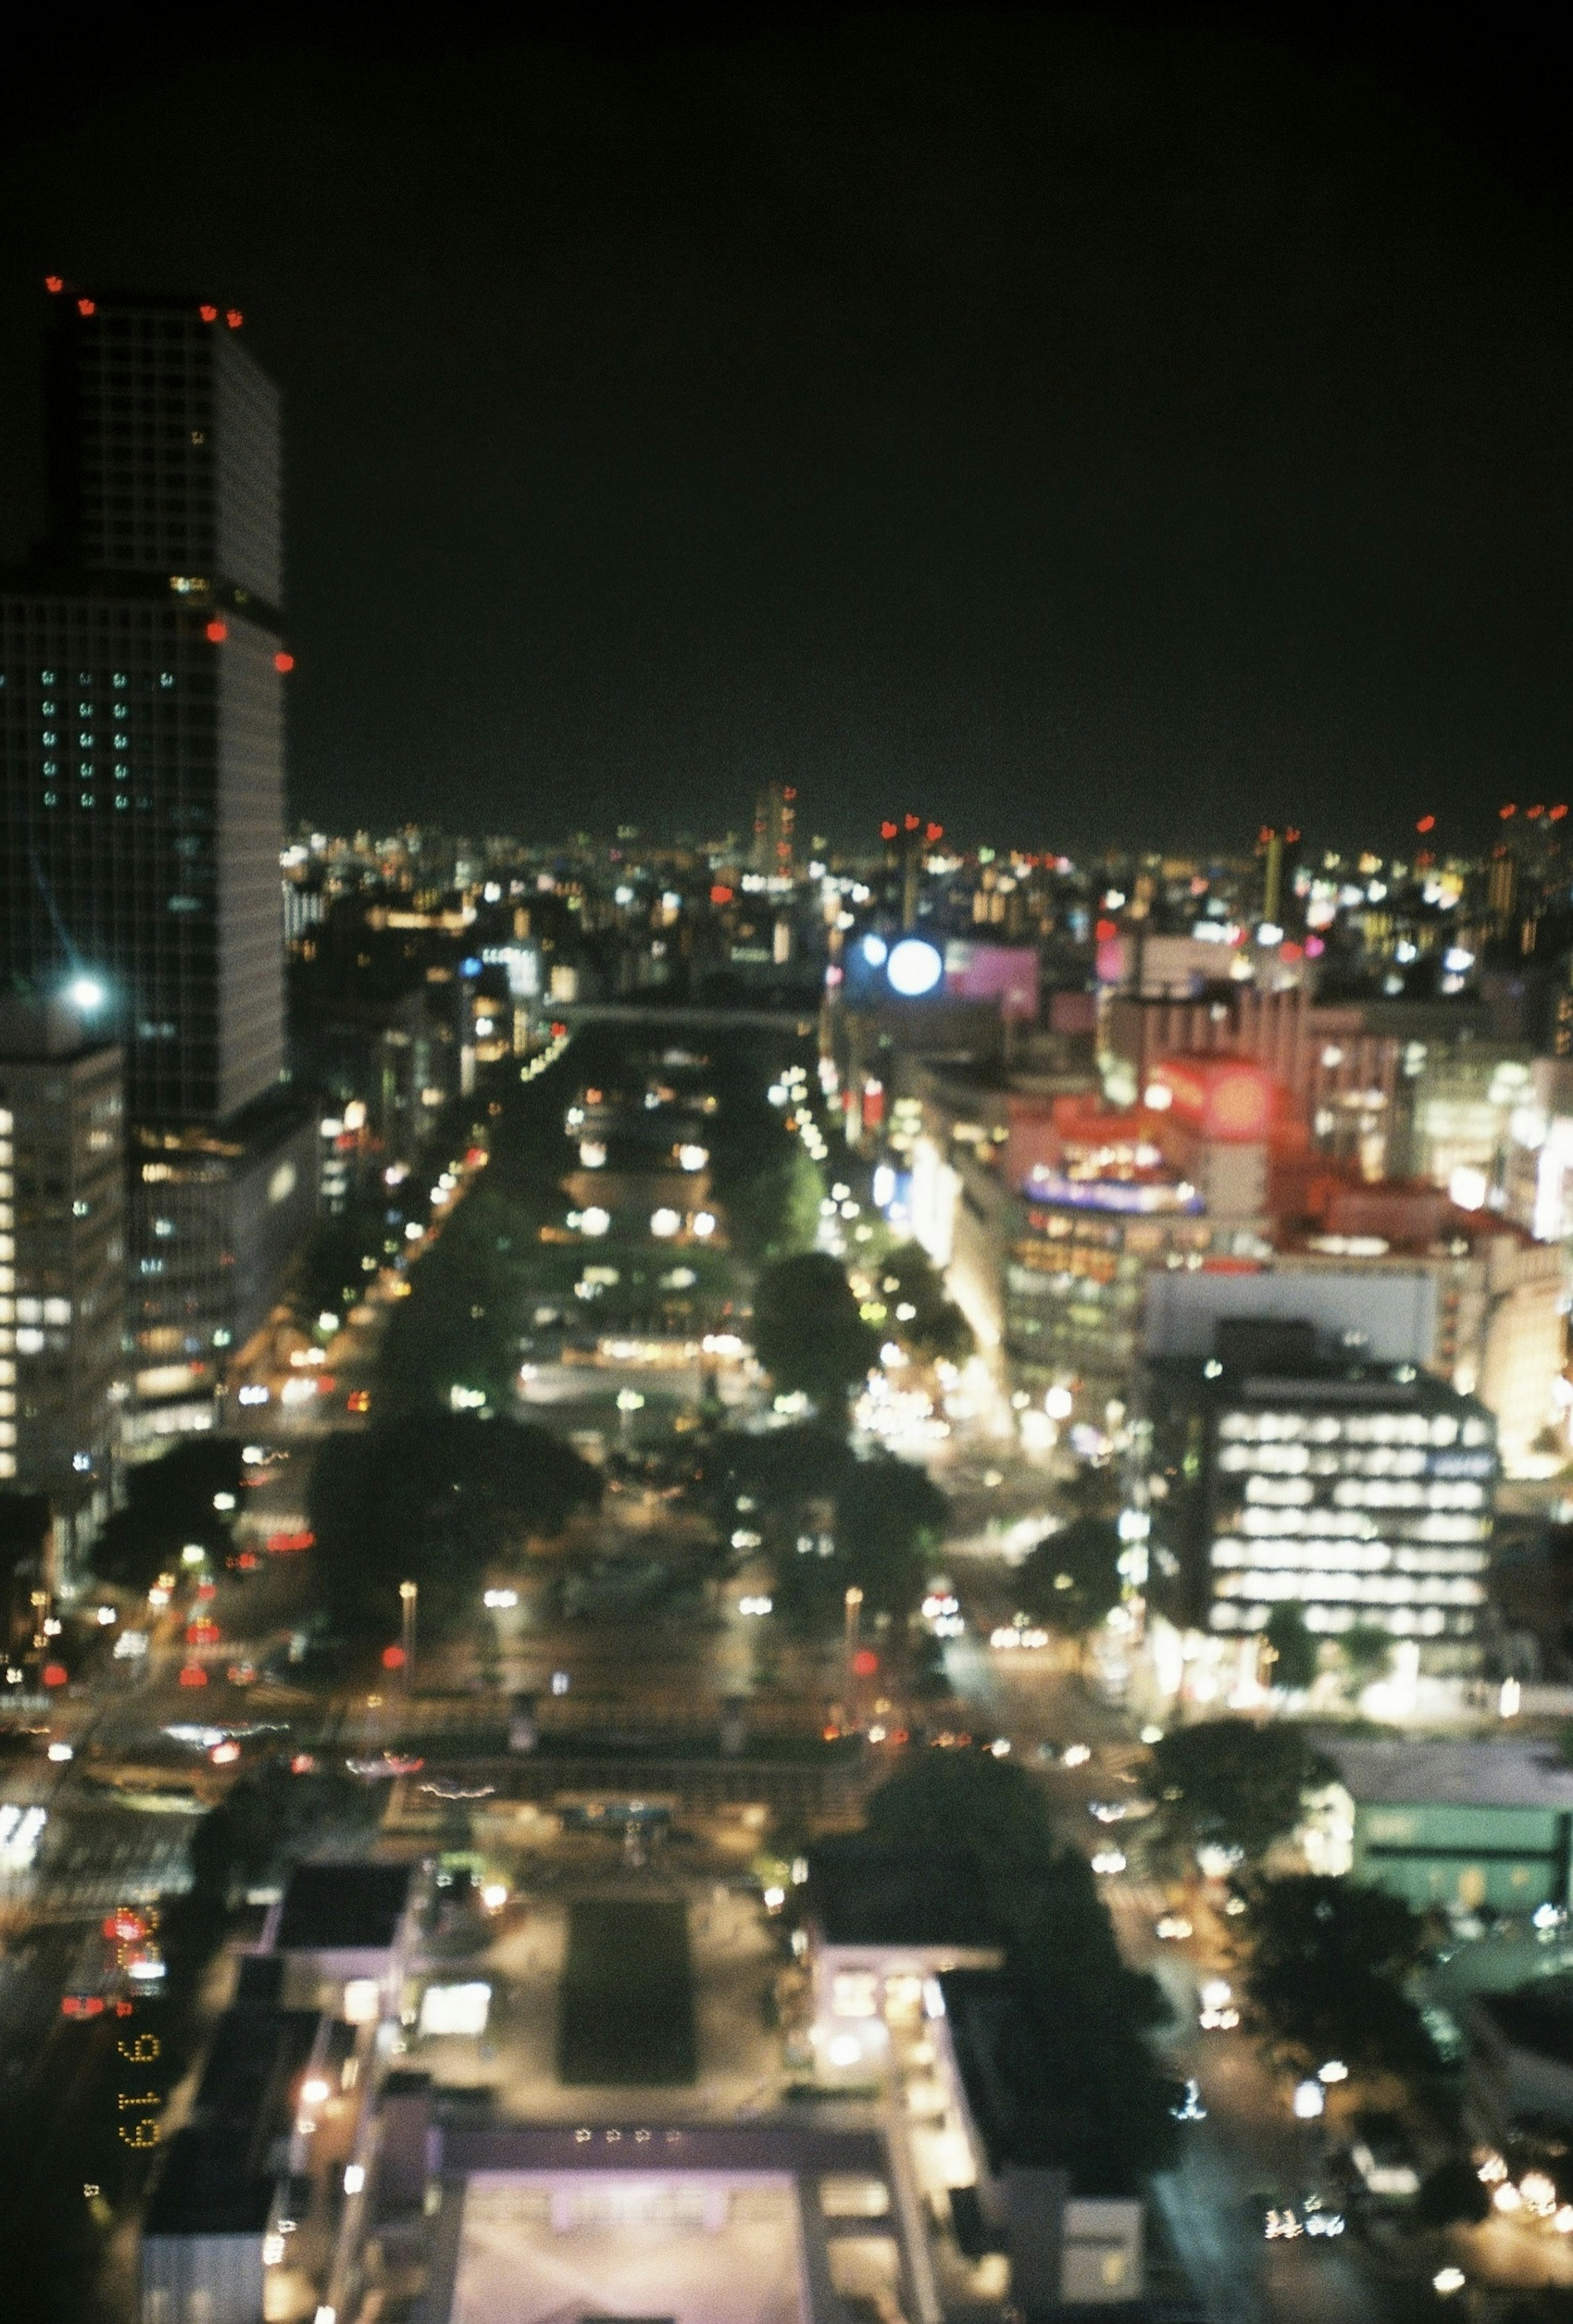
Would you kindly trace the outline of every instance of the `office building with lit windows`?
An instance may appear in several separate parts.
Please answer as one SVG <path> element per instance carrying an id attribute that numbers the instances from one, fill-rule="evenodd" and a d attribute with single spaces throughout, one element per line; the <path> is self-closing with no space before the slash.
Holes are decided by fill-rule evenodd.
<path id="1" fill-rule="evenodd" d="M 124 1112 L 119 1047 L 84 1032 L 80 1018 L 67 1001 L 23 1002 L 0 1001 L 0 1481 L 5 1489 L 46 1496 L 54 1512 L 57 1565 L 67 1575 L 111 1506 L 118 1413 L 126 1393 L 124 1333 L 125 1274 Z"/>
<path id="2" fill-rule="evenodd" d="M 1484 1607 L 1498 1463 L 1494 1421 L 1485 1406 L 1412 1364 L 1355 1362 L 1324 1348 L 1303 1323 L 1220 1323 L 1210 1358 L 1149 1361 L 1141 1377 L 1138 1432 L 1147 1516 L 1148 1595 L 1153 1610 L 1178 1629 L 1236 1637 L 1261 1632 L 1278 1606 L 1295 1605 L 1312 1632 L 1334 1637 L 1358 1625 L 1418 1642 L 1428 1666 L 1439 1671 L 1471 1668 Z"/>
<path id="3" fill-rule="evenodd" d="M 283 936 L 280 880 L 284 779 L 281 531 L 278 393 L 244 346 L 240 314 L 193 300 L 87 295 L 52 280 L 47 398 L 50 530 L 44 547 L 0 595 L 0 983 L 46 993 L 76 979 L 104 987 L 102 1027 L 122 1043 L 133 1141 L 207 1143 L 198 1183 L 221 1190 L 239 1161 L 281 1185 L 275 1147 L 293 1145 L 298 1128 L 281 1103 L 284 1065 Z M 225 1349 L 239 1342 L 235 1286 L 257 1271 L 232 1238 L 242 1205 L 216 1190 L 201 1222 L 182 1223 L 174 1206 L 132 1201 L 132 1327 L 138 1396 L 169 1395 L 184 1366 L 186 1390 L 209 1398 Z M 297 1226 L 311 1203 L 310 1162 L 290 1180 Z"/>

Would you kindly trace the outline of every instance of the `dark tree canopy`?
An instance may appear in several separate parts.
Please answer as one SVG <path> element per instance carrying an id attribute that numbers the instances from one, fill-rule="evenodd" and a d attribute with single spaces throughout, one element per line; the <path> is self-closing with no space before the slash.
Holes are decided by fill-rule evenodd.
<path id="1" fill-rule="evenodd" d="M 1265 1627 L 1265 1636 L 1274 1657 L 1270 1674 L 1272 1683 L 1292 1692 L 1308 1690 L 1317 1675 L 1319 1643 L 1308 1628 L 1300 1606 L 1287 1601 L 1274 1609 Z"/>
<path id="2" fill-rule="evenodd" d="M 1016 1589 L 1021 1605 L 1026 1611 L 1071 1635 L 1082 1635 L 1098 1626 L 1119 1601 L 1122 1585 L 1117 1565 L 1122 1546 L 1115 1522 L 1108 1517 L 1082 1515 L 1035 1547 L 1017 1572 Z"/>
<path id="3" fill-rule="evenodd" d="M 212 1434 L 186 1437 L 157 1459 L 133 1467 L 127 1471 L 125 1505 L 108 1519 L 93 1547 L 93 1568 L 103 1581 L 140 1592 L 149 1588 L 188 1544 L 198 1544 L 222 1560 L 232 1541 L 234 1507 L 240 1489 L 243 1464 L 238 1439 Z M 228 1508 L 215 1508 L 216 1497 L 228 1499 Z"/>
<path id="4" fill-rule="evenodd" d="M 1244 1718 L 1224 1718 L 1174 1729 L 1153 1747 L 1154 1781 L 1167 1836 L 1189 1851 L 1208 1845 L 1237 1849 L 1253 1861 L 1299 1823 L 1305 1793 L 1334 1778 L 1336 1771 L 1297 1726 L 1281 1723 L 1262 1726 Z"/>
<path id="5" fill-rule="evenodd" d="M 337 1626 L 352 1636 L 395 1636 L 400 1619 L 398 1585 L 409 1578 L 420 1587 L 419 1618 L 423 1631 L 439 1630 L 476 1612 L 478 1585 L 491 1565 L 522 1558 L 530 1539 L 559 1536 L 575 1512 L 596 1506 L 603 1488 L 600 1475 L 544 1427 L 467 1415 L 409 1415 L 357 1435 L 341 1434 L 324 1447 L 314 1470 L 309 1507 L 321 1586 Z"/>
<path id="6" fill-rule="evenodd" d="M 1308 2068 L 1337 2057 L 1350 2064 L 1411 2069 L 1434 2063 L 1434 2052 L 1415 2006 L 1404 1990 L 1404 1980 L 1423 1957 L 1423 1923 L 1402 1898 L 1344 1878 L 1296 1875 L 1255 1882 L 1247 1890 L 1252 1957 L 1246 1982 L 1253 2014 L 1277 2043 Z"/>
<path id="7" fill-rule="evenodd" d="M 806 1394 L 827 1419 L 840 1419 L 850 1394 L 860 1387 L 878 1360 L 879 1336 L 862 1318 L 842 1267 L 828 1254 L 809 1251 L 773 1262 L 761 1271 L 754 1296 L 754 1342 L 760 1360 L 780 1392 Z"/>
<path id="8" fill-rule="evenodd" d="M 974 1336 L 961 1312 L 946 1292 L 943 1277 L 920 1245 L 909 1241 L 890 1250 L 873 1273 L 878 1303 L 887 1312 L 878 1326 L 881 1337 L 892 1338 L 919 1359 L 961 1363 L 973 1352 Z M 902 1308 L 912 1308 L 911 1315 L 902 1314 Z"/>
<path id="9" fill-rule="evenodd" d="M 895 1775 L 871 1794 L 866 1808 L 866 1825 L 871 1835 L 888 1845 L 970 1853 L 980 1868 L 990 1899 L 1007 1921 L 1030 1916 L 1036 1891 L 1062 1856 L 1062 1847 L 1053 1826 L 1044 1793 L 1019 1766 L 980 1751 L 930 1749 L 908 1755 Z"/>
<path id="10" fill-rule="evenodd" d="M 1085 1857 L 1058 1841 L 1042 1788 L 1022 1767 L 983 1752 L 933 1749 L 914 1756 L 870 1797 L 865 1816 L 869 1835 L 888 1845 L 970 1855 L 979 1868 L 990 1915 L 1005 1941 L 1006 1966 L 991 2059 L 1013 2160 L 1068 2165 L 1087 2191 L 1129 2183 L 1133 2176 L 1170 2160 L 1175 2134 L 1165 2090 L 1144 2037 L 1166 2021 L 1167 2008 L 1154 1980 L 1124 1965 L 1108 1914 Z"/>

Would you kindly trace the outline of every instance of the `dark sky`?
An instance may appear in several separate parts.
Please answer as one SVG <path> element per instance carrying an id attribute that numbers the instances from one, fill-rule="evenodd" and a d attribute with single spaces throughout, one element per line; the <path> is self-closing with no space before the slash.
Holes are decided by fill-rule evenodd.
<path id="1" fill-rule="evenodd" d="M 521 38 L 305 38 L 143 30 L 96 52 L 66 24 L 54 68 L 10 90 L 0 171 L 0 554 L 18 551 L 38 521 L 33 448 L 41 276 L 204 291 L 245 306 L 250 344 L 286 391 L 294 800 L 330 825 L 419 817 L 539 837 L 629 820 L 656 832 L 738 825 L 763 774 L 796 778 L 809 826 L 852 840 L 889 807 L 919 807 L 967 839 L 1074 849 L 1113 837 L 1237 847 L 1263 819 L 1295 818 L 1317 842 L 1394 839 L 1434 807 L 1445 839 L 1474 844 L 1497 802 L 1573 792 L 1569 414 L 1573 408 L 1573 205 L 1560 149 L 1567 60 L 1501 10 L 1440 34 L 1269 17 L 1019 13 L 673 15 L 527 17 Z"/>

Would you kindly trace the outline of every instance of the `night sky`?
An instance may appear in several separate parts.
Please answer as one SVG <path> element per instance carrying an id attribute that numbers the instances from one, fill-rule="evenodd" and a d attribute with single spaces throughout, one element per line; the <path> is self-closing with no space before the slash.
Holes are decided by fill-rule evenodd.
<path id="1" fill-rule="evenodd" d="M 1444 844 L 1476 844 L 1497 802 L 1573 793 L 1569 429 L 1573 401 L 1573 200 L 1559 147 L 1567 60 L 1495 13 L 1412 56 L 1405 35 L 1256 31 L 1245 17 L 824 12 L 808 16 L 536 18 L 514 42 L 381 34 L 378 46 L 167 28 L 95 53 L 85 30 L 7 97 L 0 180 L 0 555 L 18 555 L 38 526 L 36 367 L 46 270 L 91 284 L 193 290 L 244 306 L 250 344 L 286 392 L 293 800 L 331 827 L 416 817 L 541 838 L 630 821 L 656 834 L 740 826 L 763 776 L 796 779 L 807 828 L 857 841 L 891 807 L 917 807 L 967 840 L 1075 849 L 1114 840 L 1238 849 L 1262 820 L 1295 819 L 1314 843 L 1393 842 L 1434 808 Z"/>

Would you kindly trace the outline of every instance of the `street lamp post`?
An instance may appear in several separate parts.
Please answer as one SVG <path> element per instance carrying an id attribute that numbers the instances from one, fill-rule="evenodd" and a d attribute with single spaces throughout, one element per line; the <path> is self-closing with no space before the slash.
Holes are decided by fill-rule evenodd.
<path id="1" fill-rule="evenodd" d="M 418 1585 L 413 1580 L 405 1580 L 400 1585 L 401 1609 L 403 1662 L 402 1672 L 404 1686 L 407 1692 L 412 1690 L 415 1655 Z"/>

